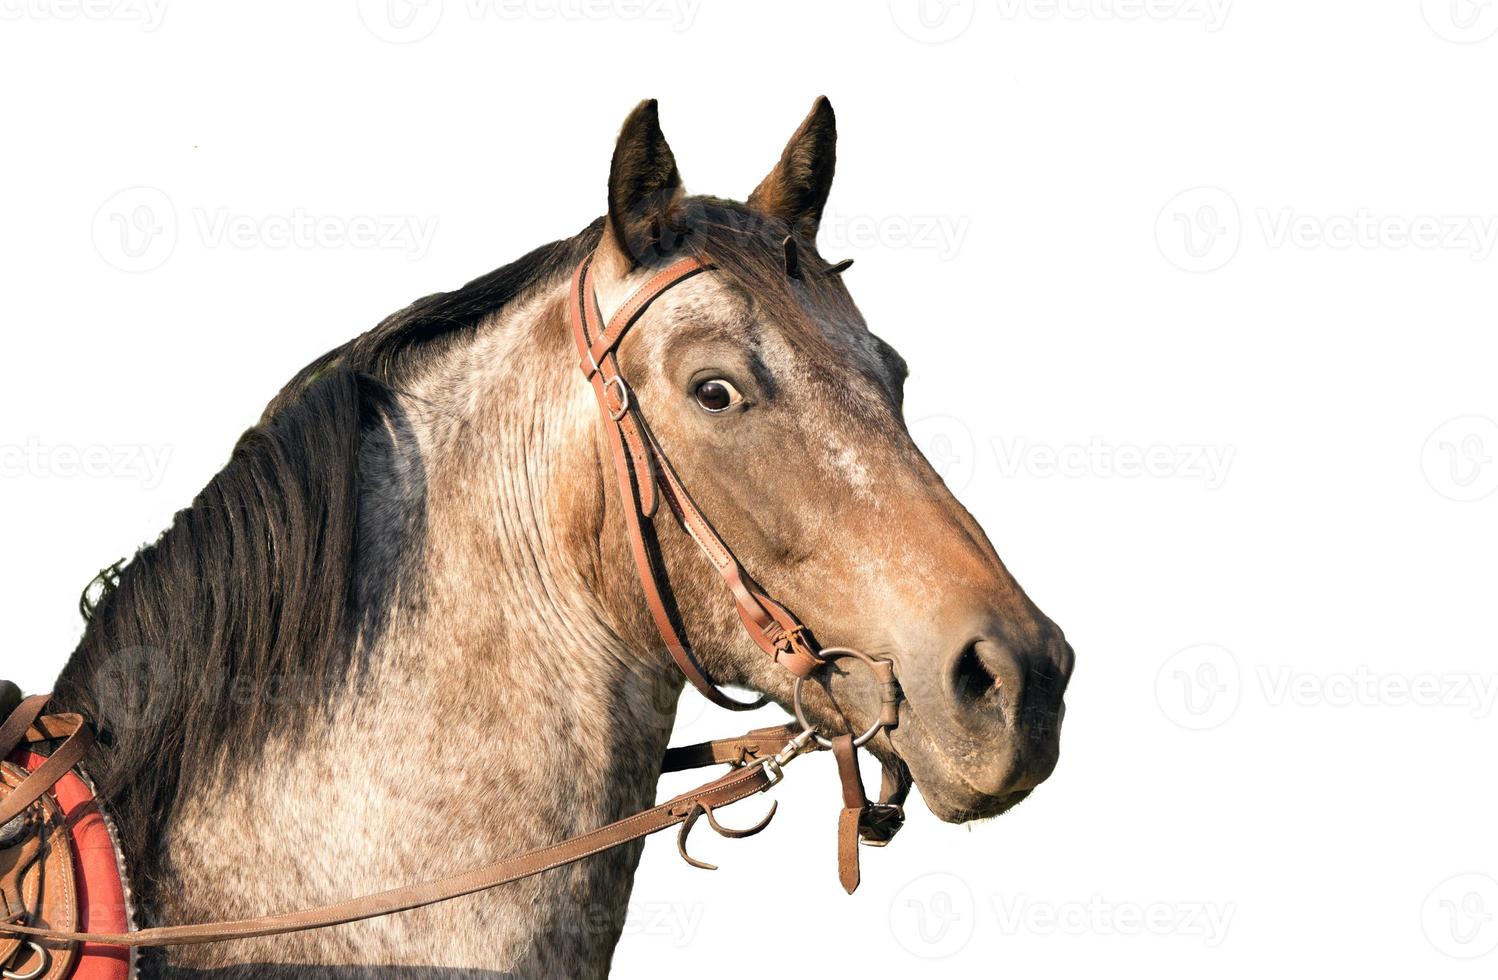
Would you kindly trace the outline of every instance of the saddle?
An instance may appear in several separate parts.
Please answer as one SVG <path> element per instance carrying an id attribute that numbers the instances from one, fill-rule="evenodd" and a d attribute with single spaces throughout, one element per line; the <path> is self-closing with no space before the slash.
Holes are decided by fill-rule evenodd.
<path id="1" fill-rule="evenodd" d="M 77 714 L 41 715 L 46 699 L 23 699 L 15 685 L 0 681 L 0 772 L 0 919 L 26 923 L 61 932 L 106 931 L 130 927 L 127 894 L 113 830 L 95 798 L 93 787 L 75 766 L 92 741 L 91 730 Z M 0 932 L 0 975 L 9 980 L 123 980 L 133 974 L 132 953 L 122 948 L 52 940 Z M 37 751 L 52 746 L 48 755 Z"/>

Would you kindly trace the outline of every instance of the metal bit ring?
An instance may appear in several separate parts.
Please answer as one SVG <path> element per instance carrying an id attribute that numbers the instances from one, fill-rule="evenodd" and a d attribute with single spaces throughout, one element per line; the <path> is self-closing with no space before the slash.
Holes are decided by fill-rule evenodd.
<path id="1" fill-rule="evenodd" d="M 803 676 L 797 678 L 793 692 L 793 707 L 796 719 L 803 728 L 803 734 L 809 734 L 824 749 L 831 748 L 831 741 L 818 733 L 813 725 L 807 720 L 802 699 L 803 686 L 808 678 Z M 835 647 L 818 650 L 818 655 L 824 659 L 829 660 L 847 657 L 859 660 L 872 670 L 876 670 L 876 665 L 889 664 L 888 660 L 877 660 L 855 649 L 842 647 Z M 861 747 L 873 739 L 888 723 L 884 717 L 876 714 L 876 719 L 868 729 L 854 739 L 854 747 Z"/>

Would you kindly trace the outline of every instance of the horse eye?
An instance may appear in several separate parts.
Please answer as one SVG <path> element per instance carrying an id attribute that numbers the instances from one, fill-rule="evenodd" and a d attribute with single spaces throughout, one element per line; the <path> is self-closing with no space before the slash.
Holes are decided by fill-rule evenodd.
<path id="1" fill-rule="evenodd" d="M 742 396 L 732 384 L 722 379 L 712 379 L 703 382 L 696 388 L 695 395 L 697 401 L 702 408 L 713 413 L 722 412 L 743 400 Z"/>

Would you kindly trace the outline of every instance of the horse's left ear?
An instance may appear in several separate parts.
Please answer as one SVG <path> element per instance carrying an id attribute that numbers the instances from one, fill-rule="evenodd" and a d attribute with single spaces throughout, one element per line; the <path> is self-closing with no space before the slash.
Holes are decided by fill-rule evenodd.
<path id="1" fill-rule="evenodd" d="M 805 240 L 814 240 L 832 186 L 836 159 L 836 121 L 831 102 L 823 95 L 817 99 L 811 111 L 788 143 L 778 164 L 748 198 L 749 206 L 763 214 L 784 220 L 797 236 Z"/>

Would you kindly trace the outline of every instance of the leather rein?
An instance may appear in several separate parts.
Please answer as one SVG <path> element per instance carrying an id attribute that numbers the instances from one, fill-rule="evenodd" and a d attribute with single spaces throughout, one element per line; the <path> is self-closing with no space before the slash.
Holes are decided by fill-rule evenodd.
<path id="1" fill-rule="evenodd" d="M 590 256 L 577 267 L 570 289 L 569 314 L 583 374 L 593 387 L 611 448 L 633 557 L 653 623 L 682 674 L 711 702 L 732 710 L 754 709 L 769 701 L 740 702 L 721 692 L 692 654 L 676 615 L 669 584 L 657 552 L 653 521 L 662 500 L 719 574 L 751 639 L 771 660 L 794 675 L 797 724 L 757 729 L 742 736 L 668 749 L 661 771 L 676 772 L 718 764 L 730 765 L 728 773 L 664 803 L 576 837 L 455 874 L 315 908 L 239 920 L 147 928 L 116 934 L 55 930 L 13 914 L 0 915 L 0 934 L 44 941 L 138 947 L 188 945 L 299 932 L 388 915 L 480 892 L 571 863 L 678 825 L 678 850 L 691 865 L 712 869 L 686 852 L 687 835 L 702 816 L 724 837 L 747 837 L 764 830 L 776 811 L 746 831 L 723 827 L 715 811 L 770 789 L 783 779 L 783 768 L 801 754 L 829 748 L 835 756 L 844 792 L 838 834 L 840 881 L 850 894 L 859 884 L 858 845 L 884 846 L 901 827 L 910 781 L 904 770 L 887 766 L 879 803 L 865 797 L 855 752 L 882 730 L 897 726 L 900 694 L 891 663 L 848 648 L 818 648 L 807 627 L 755 582 L 692 499 L 647 424 L 617 361 L 618 346 L 654 301 L 672 287 L 713 267 L 693 257 L 675 261 L 638 287 L 606 323 L 598 306 Z M 49 695 L 26 698 L 0 726 L 0 760 L 22 746 L 60 742 L 47 759 L 0 800 L 0 831 L 24 818 L 61 777 L 78 765 L 94 740 L 89 721 L 73 713 L 44 715 Z M 826 737 L 805 719 L 801 694 L 805 681 L 835 659 L 853 659 L 873 671 L 880 691 L 881 707 L 871 727 L 861 734 Z"/>

